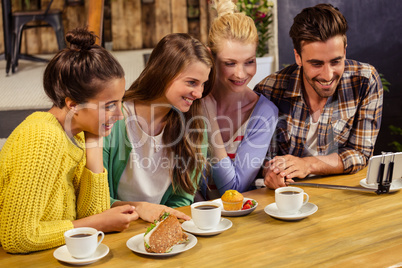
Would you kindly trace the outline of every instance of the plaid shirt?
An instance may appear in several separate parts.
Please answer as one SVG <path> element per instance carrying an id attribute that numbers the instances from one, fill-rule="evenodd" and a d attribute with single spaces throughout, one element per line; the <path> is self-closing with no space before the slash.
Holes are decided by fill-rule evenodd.
<path id="1" fill-rule="evenodd" d="M 318 155 L 328 155 L 335 152 L 339 155 L 343 162 L 345 173 L 358 171 L 365 167 L 373 153 L 375 143 L 380 127 L 383 103 L 383 90 L 380 78 L 374 67 L 370 65 L 351 60 L 345 60 L 345 69 L 334 96 L 329 97 L 321 114 L 318 129 L 317 147 Z M 310 113 L 302 95 L 302 68 L 297 65 L 293 64 L 278 72 L 269 76 L 263 80 L 255 87 L 255 91 L 262 93 L 279 108 L 279 119 L 276 131 L 270 146 L 269 156 L 289 154 L 300 157 L 306 156 L 305 145 L 310 123 Z"/>

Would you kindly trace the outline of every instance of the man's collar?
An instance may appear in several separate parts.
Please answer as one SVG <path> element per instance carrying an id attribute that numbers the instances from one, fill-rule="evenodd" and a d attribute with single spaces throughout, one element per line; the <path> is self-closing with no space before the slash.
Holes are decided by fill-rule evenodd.
<path id="1" fill-rule="evenodd" d="M 288 89 L 290 90 L 286 90 L 284 93 L 284 97 L 287 98 L 301 97 L 302 95 L 303 78 L 302 80 L 303 74 L 302 68 L 301 66 L 297 66 L 297 67 L 291 75 L 289 80 Z"/>

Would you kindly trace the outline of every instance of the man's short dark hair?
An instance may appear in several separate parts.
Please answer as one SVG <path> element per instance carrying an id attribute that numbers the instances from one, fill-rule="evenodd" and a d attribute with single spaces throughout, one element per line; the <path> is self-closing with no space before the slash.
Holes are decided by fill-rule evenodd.
<path id="1" fill-rule="evenodd" d="M 324 42 L 331 38 L 339 35 L 343 37 L 345 48 L 347 43 L 346 33 L 348 26 L 346 19 L 338 9 L 329 4 L 319 4 L 313 7 L 304 8 L 294 19 L 294 22 L 290 30 L 289 34 L 292 39 L 294 48 L 300 56 L 301 54 L 302 41 L 309 43 L 319 41 Z"/>

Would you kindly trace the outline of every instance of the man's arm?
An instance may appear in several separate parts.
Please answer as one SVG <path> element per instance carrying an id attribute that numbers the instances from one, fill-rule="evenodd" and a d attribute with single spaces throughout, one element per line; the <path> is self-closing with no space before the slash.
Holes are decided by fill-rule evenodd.
<path id="1" fill-rule="evenodd" d="M 383 89 L 380 77 L 374 67 L 370 66 L 362 71 L 370 71 L 370 75 L 365 79 L 361 79 L 359 94 L 359 101 L 354 122 L 347 140 L 344 145 L 339 147 L 337 152 L 341 158 L 344 165 L 344 173 L 353 173 L 357 172 L 366 166 L 370 157 L 372 156 L 376 140 L 380 129 L 383 106 Z"/>
<path id="2" fill-rule="evenodd" d="M 304 178 L 310 174 L 321 175 L 339 174 L 344 172 L 344 168 L 342 160 L 338 154 L 332 152 L 332 154 L 325 156 L 298 157 L 290 155 L 281 156 L 277 156 L 273 159 L 267 162 L 265 168 L 264 182 L 267 187 L 274 189 L 286 186 L 285 181 L 293 182 L 293 178 Z"/>

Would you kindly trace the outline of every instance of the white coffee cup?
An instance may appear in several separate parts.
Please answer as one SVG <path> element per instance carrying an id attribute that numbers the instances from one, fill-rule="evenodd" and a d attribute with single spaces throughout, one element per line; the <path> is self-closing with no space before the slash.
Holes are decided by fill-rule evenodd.
<path id="1" fill-rule="evenodd" d="M 78 228 L 70 229 L 64 233 L 65 240 L 67 248 L 72 257 L 79 259 L 87 258 L 92 256 L 104 238 L 104 233 L 93 228 L 89 227 L 80 227 Z M 98 236 L 101 235 L 99 242 L 98 240 Z"/>
<path id="2" fill-rule="evenodd" d="M 289 187 L 283 187 L 275 189 L 275 201 L 279 211 L 284 214 L 290 215 L 297 214 L 303 205 L 304 205 L 308 202 L 309 198 L 308 194 L 304 192 L 304 190 L 300 188 L 296 187 L 292 187 L 288 186 Z M 304 196 L 306 197 L 303 202 Z"/>
<path id="3" fill-rule="evenodd" d="M 206 202 L 197 202 L 192 204 L 191 207 L 191 213 L 192 219 L 194 223 L 199 229 L 206 230 L 212 229 L 216 227 L 219 223 L 221 219 L 221 209 L 220 205 L 214 202 L 208 201 L 204 201 Z"/>

